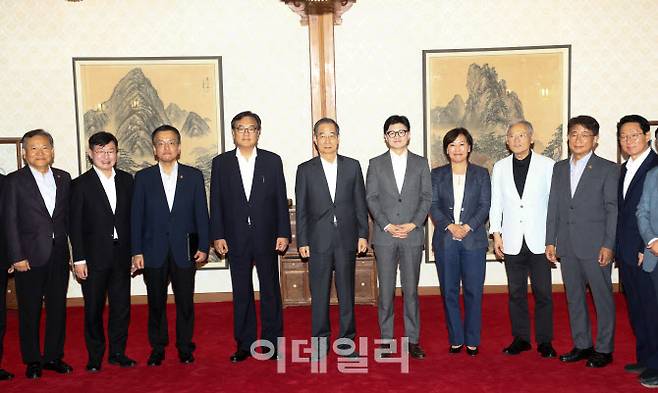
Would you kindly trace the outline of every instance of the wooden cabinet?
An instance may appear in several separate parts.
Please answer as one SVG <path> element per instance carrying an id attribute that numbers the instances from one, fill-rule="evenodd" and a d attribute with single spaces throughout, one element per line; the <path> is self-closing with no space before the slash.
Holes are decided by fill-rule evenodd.
<path id="1" fill-rule="evenodd" d="M 295 306 L 312 304 L 309 283 L 308 263 L 302 260 L 298 254 L 295 233 L 295 211 L 293 206 L 290 210 L 290 215 L 293 238 L 287 253 L 280 260 L 280 278 L 283 306 Z M 355 269 L 355 304 L 363 304 L 376 305 L 378 296 L 376 267 L 374 255 L 370 252 L 364 256 L 357 258 Z M 332 278 L 331 304 L 338 304 L 335 288 Z"/>
<path id="2" fill-rule="evenodd" d="M 17 309 L 17 302 L 15 290 L 15 281 L 12 274 L 10 276 L 8 280 L 6 294 L 6 303 L 7 309 Z"/>

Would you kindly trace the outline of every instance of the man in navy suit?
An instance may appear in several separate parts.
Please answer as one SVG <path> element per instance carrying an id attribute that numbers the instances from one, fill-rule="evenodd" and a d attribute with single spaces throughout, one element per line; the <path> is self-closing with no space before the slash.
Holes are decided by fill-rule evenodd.
<path id="1" fill-rule="evenodd" d="M 93 167 L 72 181 L 71 192 L 71 223 L 70 238 L 73 255 L 74 271 L 81 284 L 84 298 L 85 320 L 84 329 L 88 358 L 87 371 L 92 372 L 100 371 L 106 344 L 103 320 L 106 296 L 109 302 L 108 334 L 109 340 L 109 363 L 123 367 L 132 367 L 137 363 L 125 355 L 130 317 L 131 261 L 130 236 L 130 212 L 133 189 L 133 179 L 130 174 L 115 168 L 118 152 L 118 142 L 115 136 L 107 132 L 98 132 L 89 137 L 88 155 Z"/>
<path id="2" fill-rule="evenodd" d="M 0 234 L 0 361 L 2 360 L 3 348 L 3 340 L 6 328 L 6 291 L 8 276 L 8 260 L 6 250 L 6 241 L 4 231 L 4 226 L 0 224 L 0 230 L 3 230 Z M 0 380 L 8 380 L 14 378 L 13 374 L 1 368 L 0 369 Z M 0 201 L 2 200 L 2 189 L 5 179 L 4 175 L 0 174 Z M 0 223 L 2 223 L 2 205 L 4 204 L 0 203 Z"/>
<path id="3" fill-rule="evenodd" d="M 317 121 L 313 128 L 313 140 L 319 153 L 317 157 L 298 165 L 295 190 L 297 206 L 296 215 L 298 249 L 302 258 L 309 258 L 309 274 L 312 303 L 312 336 L 318 340 L 313 349 L 313 360 L 318 360 L 326 355 L 330 334 L 329 307 L 332 273 L 335 272 L 335 284 L 339 303 L 340 323 L 339 338 L 353 340 L 356 335 L 354 311 L 355 254 L 367 252 L 368 224 L 368 215 L 362 171 L 358 161 L 338 154 L 339 140 L 339 125 L 332 119 L 324 118 Z M 338 349 L 348 351 L 355 348 L 346 343 L 339 343 Z M 356 350 L 349 356 L 356 356 Z"/>
<path id="4" fill-rule="evenodd" d="M 152 132 L 152 141 L 158 164 L 140 171 L 136 174 L 131 211 L 132 262 L 134 270 L 143 269 L 149 305 L 148 334 L 152 351 L 146 363 L 150 366 L 160 366 L 165 356 L 165 348 L 168 344 L 166 309 L 168 281 L 171 281 L 176 305 L 176 345 L 181 363 L 188 364 L 194 361 L 193 352 L 196 346 L 192 341 L 194 322 L 194 288 L 196 264 L 206 261 L 209 244 L 209 222 L 204 181 L 202 173 L 198 169 L 177 163 L 182 149 L 179 130 L 169 125 L 162 125 Z"/>
<path id="5" fill-rule="evenodd" d="M 66 299 L 69 276 L 69 250 L 68 245 L 70 176 L 67 172 L 51 167 L 54 157 L 54 145 L 52 136 L 44 130 L 38 129 L 27 132 L 21 140 L 23 157 L 28 165 L 9 175 L 4 191 L 4 218 L 9 262 L 13 264 L 15 271 L 16 292 L 19 309 L 19 332 L 21 352 L 26 367 L 26 378 L 41 378 L 42 368 L 66 375 L 72 371 L 72 367 L 63 361 L 66 317 Z M 46 330 L 43 356 L 40 347 L 40 320 L 43 302 L 46 308 Z"/>
<path id="6" fill-rule="evenodd" d="M 234 335 L 238 350 L 229 358 L 233 363 L 242 361 L 250 356 L 252 343 L 256 342 L 257 327 L 252 278 L 252 269 L 256 266 L 260 286 L 261 316 L 261 339 L 273 344 L 267 348 L 271 359 L 277 359 L 277 337 L 283 336 L 283 319 L 278 267 L 278 253 L 284 252 L 287 247 L 291 233 L 288 209 L 286 187 L 281 158 L 274 153 L 256 148 L 261 130 L 261 119 L 257 114 L 247 111 L 238 114 L 230 121 L 236 148 L 213 158 L 210 195 L 212 237 L 215 249 L 221 254 L 228 254 L 233 290 L 234 322 Z"/>
<path id="7" fill-rule="evenodd" d="M 645 245 L 640 233 L 636 216 L 637 207 L 640 200 L 647 172 L 658 165 L 658 156 L 650 148 L 651 139 L 649 122 L 643 117 L 638 115 L 628 115 L 621 118 L 617 125 L 617 136 L 622 152 L 629 158 L 622 166 L 618 189 L 618 212 L 616 246 L 615 254 L 621 280 L 628 305 L 629 319 L 636 338 L 636 362 L 625 366 L 626 372 L 641 373 L 647 366 L 648 359 L 658 350 L 658 306 L 650 274 L 644 271 L 642 267 Z"/>

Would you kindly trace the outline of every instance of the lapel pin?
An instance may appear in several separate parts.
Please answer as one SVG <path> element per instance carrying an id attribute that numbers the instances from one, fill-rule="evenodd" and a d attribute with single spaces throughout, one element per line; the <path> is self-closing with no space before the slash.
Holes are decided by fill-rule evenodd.
<path id="1" fill-rule="evenodd" d="M 591 164 L 586 167 L 590 170 L 592 169 L 592 165 Z"/>

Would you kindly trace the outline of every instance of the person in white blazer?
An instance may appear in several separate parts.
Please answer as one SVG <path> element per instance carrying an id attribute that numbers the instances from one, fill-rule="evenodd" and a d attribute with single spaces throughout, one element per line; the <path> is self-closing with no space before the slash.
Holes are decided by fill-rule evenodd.
<path id="1" fill-rule="evenodd" d="M 492 173 L 492 198 L 490 212 L 490 231 L 494 240 L 494 252 L 499 260 L 504 260 L 508 280 L 509 304 L 513 342 L 502 351 L 509 355 L 515 355 L 531 349 L 530 338 L 530 322 L 527 292 L 527 279 L 529 274 L 535 302 L 535 337 L 540 355 L 547 358 L 555 357 L 556 353 L 551 343 L 553 336 L 553 322 L 551 265 L 545 256 L 545 239 L 547 210 L 554 160 L 532 151 L 534 140 L 532 123 L 522 120 L 510 125 L 507 132 L 506 142 L 511 154 L 495 163 Z"/>

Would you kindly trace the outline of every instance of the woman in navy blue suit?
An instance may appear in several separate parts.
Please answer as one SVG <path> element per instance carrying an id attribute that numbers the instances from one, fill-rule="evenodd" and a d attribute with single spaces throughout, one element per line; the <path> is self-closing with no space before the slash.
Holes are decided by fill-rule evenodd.
<path id="1" fill-rule="evenodd" d="M 431 173 L 432 179 L 433 196 L 430 214 L 435 227 L 432 243 L 443 301 L 450 343 L 449 353 L 459 353 L 465 344 L 468 355 L 477 356 L 480 342 L 481 322 L 481 303 L 485 274 L 486 253 L 488 242 L 485 226 L 490 208 L 491 186 L 488 169 L 469 163 L 469 158 L 473 145 L 473 139 L 467 129 L 455 128 L 446 133 L 443 142 L 443 150 L 451 163 L 433 169 Z M 460 292 L 460 281 L 463 287 L 464 297 L 464 317 L 461 316 L 459 296 Z"/>

